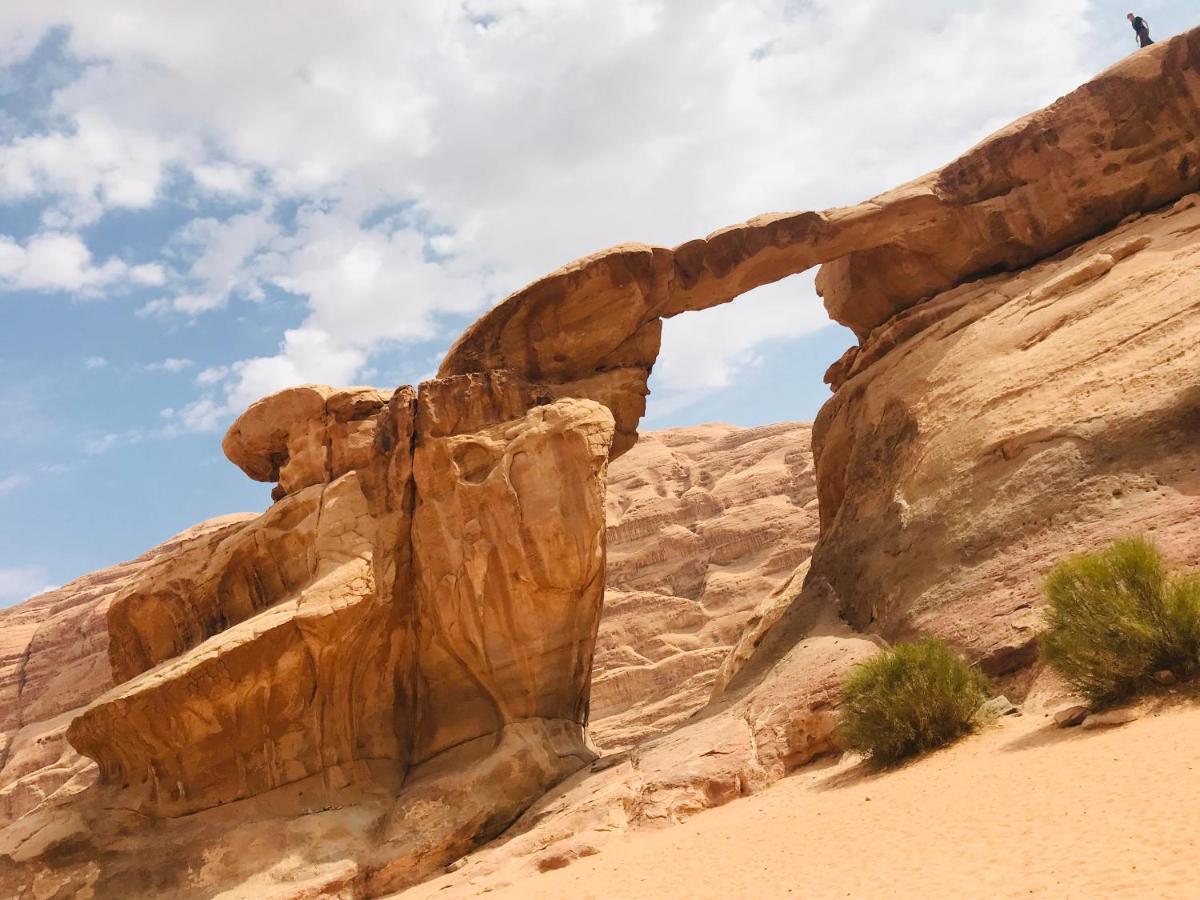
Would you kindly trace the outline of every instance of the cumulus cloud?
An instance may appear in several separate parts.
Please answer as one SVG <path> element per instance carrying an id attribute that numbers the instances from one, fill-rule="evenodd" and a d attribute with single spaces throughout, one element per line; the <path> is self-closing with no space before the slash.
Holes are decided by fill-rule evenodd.
<path id="1" fill-rule="evenodd" d="M 224 423 L 227 417 L 227 405 L 211 397 L 203 397 L 189 403 L 180 409 L 167 408 L 161 411 L 161 415 L 168 423 L 161 433 L 165 436 L 181 433 L 199 433 L 215 431 Z"/>
<path id="2" fill-rule="evenodd" d="M 195 364 L 192 360 L 184 358 L 176 358 L 170 357 L 159 361 L 147 364 L 144 368 L 147 372 L 156 373 L 164 373 L 177 374 L 192 368 Z"/>
<path id="3" fill-rule="evenodd" d="M 84 365 L 86 368 L 94 370 L 103 368 L 108 365 L 108 361 L 105 357 L 99 356 L 89 356 L 84 359 Z"/>
<path id="4" fill-rule="evenodd" d="M 55 95 L 52 113 L 63 128 L 0 146 L 0 197 L 47 197 L 49 221 L 82 222 L 111 209 L 143 209 L 161 196 L 174 171 L 188 174 L 190 190 L 243 201 L 229 213 L 195 219 L 176 238 L 162 296 L 142 307 L 141 315 L 198 317 L 279 290 L 303 303 L 302 321 L 282 334 L 277 353 L 234 364 L 225 380 L 204 381 L 190 422 L 207 427 L 265 391 L 304 381 L 352 381 L 397 340 L 447 339 L 444 316 L 473 312 L 572 258 L 624 240 L 674 244 L 762 212 L 853 203 L 945 161 L 997 126 L 1069 89 L 1084 78 L 1085 0 L 984 0 L 970 5 L 948 0 L 807 0 L 472 0 L 470 4 L 293 3 L 286 18 L 264 5 L 113 2 L 0 13 L 0 47 L 37 28 L 70 24 L 69 50 L 86 63 L 78 80 Z M 794 280 L 737 305 L 668 323 L 659 371 L 666 390 L 652 404 L 685 403 L 700 390 L 728 383 L 766 341 L 797 336 L 826 321 L 808 282 Z M 66 279 L 95 285 L 120 278 L 107 264 L 68 267 Z"/>
<path id="5" fill-rule="evenodd" d="M 197 386 L 204 387 L 210 387 L 224 381 L 228 376 L 230 371 L 227 366 L 214 366 L 212 367 L 207 367 L 197 374 L 194 381 Z"/>
<path id="6" fill-rule="evenodd" d="M 99 264 L 93 261 L 91 252 L 77 234 L 57 232 L 43 232 L 32 237 L 22 244 L 5 235 L 0 235 L 0 291 L 66 292 L 83 297 L 98 297 L 105 289 L 118 284 L 150 285 L 163 283 L 162 267 L 155 264 L 130 265 L 119 259 L 111 258 Z"/>
<path id="7" fill-rule="evenodd" d="M 70 88 L 60 94 L 60 106 L 71 125 L 65 131 L 21 137 L 0 148 L 0 200 L 17 201 L 47 199 L 42 221 L 51 229 L 74 228 L 94 223 L 106 209 L 146 209 L 154 204 L 167 166 L 179 154 L 171 139 L 158 129 L 146 130 L 130 127 L 129 121 L 116 121 L 104 114 L 102 105 L 89 108 L 68 99 L 77 88 Z"/>
<path id="8" fill-rule="evenodd" d="M 29 476 L 20 473 L 0 477 L 0 497 L 13 492 L 19 488 L 26 485 L 30 482 Z"/>

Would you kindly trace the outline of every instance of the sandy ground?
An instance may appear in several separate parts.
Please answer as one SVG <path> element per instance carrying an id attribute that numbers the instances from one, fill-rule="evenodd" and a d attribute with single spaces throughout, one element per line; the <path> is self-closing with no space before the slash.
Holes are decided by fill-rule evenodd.
<path id="1" fill-rule="evenodd" d="M 1147 713 L 1134 723 L 1106 730 L 1054 729 L 1042 715 L 1003 719 L 982 733 L 896 771 L 876 775 L 849 761 L 805 770 L 758 795 L 709 811 L 673 828 L 627 834 L 595 856 L 487 893 L 496 898 L 582 898 L 881 897 L 1200 897 L 1200 706 L 1190 703 Z M 405 897 L 462 897 L 458 890 L 440 890 L 436 880 L 407 893 Z"/>

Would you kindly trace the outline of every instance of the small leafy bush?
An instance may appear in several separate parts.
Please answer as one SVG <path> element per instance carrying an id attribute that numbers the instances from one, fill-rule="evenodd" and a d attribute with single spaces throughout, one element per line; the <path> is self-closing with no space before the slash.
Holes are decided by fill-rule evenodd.
<path id="1" fill-rule="evenodd" d="M 843 683 L 839 733 L 843 744 L 876 764 L 885 766 L 941 746 L 973 730 L 977 711 L 988 698 L 988 683 L 983 675 L 960 658 L 941 640 L 929 639 L 914 643 L 899 644 L 855 667 Z"/>
<path id="2" fill-rule="evenodd" d="M 1137 537 L 1116 542 L 1102 552 L 1074 555 L 1057 564 L 1043 585 L 1049 602 L 1046 633 L 1041 637 L 1042 658 L 1061 672 L 1068 682 L 1097 707 L 1127 700 L 1149 686 L 1154 673 L 1168 669 L 1181 679 L 1195 676 L 1200 665 L 1200 577 L 1169 574 L 1157 548 L 1145 538 Z"/>

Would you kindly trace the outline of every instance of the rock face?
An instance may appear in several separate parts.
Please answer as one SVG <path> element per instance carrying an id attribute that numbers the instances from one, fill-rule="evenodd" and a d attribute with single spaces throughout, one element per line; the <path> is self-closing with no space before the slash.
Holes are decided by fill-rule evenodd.
<path id="1" fill-rule="evenodd" d="M 1147 533 L 1180 565 L 1200 564 L 1196 535 L 1200 413 L 1200 310 L 1195 301 L 1200 260 L 1200 205 L 1193 195 L 1168 209 L 1140 218 L 1018 274 L 991 277 L 940 295 L 880 329 L 829 373 L 838 391 L 818 416 L 814 432 L 822 526 L 810 577 L 831 587 L 848 622 L 894 639 L 916 634 L 940 634 L 980 660 L 992 675 L 1002 675 L 1035 660 L 1041 574 L 1061 556 L 1132 534 Z"/>
<path id="2" fill-rule="evenodd" d="M 461 434 L 409 388 L 392 395 L 303 387 L 255 403 L 231 430 L 225 446 L 248 473 L 281 481 L 278 502 L 262 516 L 231 532 L 219 545 L 176 556 L 151 569 L 111 605 L 109 655 L 117 685 L 71 722 L 67 737 L 81 753 L 99 762 L 101 783 L 125 785 L 125 800 L 161 815 L 180 815 L 256 795 L 318 775 L 354 782 L 385 761 L 394 763 L 395 778 L 451 748 L 499 734 L 509 724 L 534 719 L 575 725 L 583 757 L 591 656 L 603 588 L 603 483 L 612 429 L 610 413 L 594 402 L 565 400 L 528 411 L 494 409 Z"/>
<path id="3" fill-rule="evenodd" d="M 281 480 L 276 503 L 261 516 L 237 520 L 142 561 L 107 603 L 108 658 L 115 685 L 63 725 L 72 747 L 98 763 L 99 786 L 73 803 L 48 805 L 0 834 L 0 851 L 26 862 L 33 848 L 88 834 L 96 849 L 112 836 L 112 810 L 169 818 L 188 815 L 192 823 L 177 831 L 181 853 L 157 875 L 161 891 L 203 865 L 203 813 L 233 802 L 285 797 L 250 806 L 260 815 L 282 803 L 296 809 L 342 803 L 347 795 L 384 818 L 368 833 L 357 832 L 355 878 L 382 890 L 418 877 L 504 827 L 548 786 L 596 757 L 586 738 L 592 656 L 604 588 L 605 538 L 604 483 L 613 433 L 613 416 L 591 400 L 530 401 L 530 391 L 499 373 L 384 392 L 296 388 L 257 403 L 233 426 L 224 444 L 231 458 L 253 477 Z M 54 871 L 55 888 L 136 895 L 135 854 L 99 868 Z M 255 871 L 246 859 L 240 878 Z"/>
<path id="4" fill-rule="evenodd" d="M 644 434 L 635 448 L 610 466 L 608 493 L 608 558 L 605 608 L 597 641 L 593 680 L 591 734 L 606 753 L 625 749 L 678 724 L 706 703 L 719 667 L 762 601 L 787 582 L 816 539 L 817 511 L 808 425 L 785 424 L 749 429 L 712 425 Z"/>
<path id="5" fill-rule="evenodd" d="M 94 782 L 94 768 L 65 742 L 66 727 L 79 710 L 113 683 L 107 657 L 107 612 L 111 598 L 140 577 L 148 568 L 190 550 L 209 547 L 250 516 L 226 516 L 197 525 L 132 561 L 91 574 L 10 609 L 0 610 L 0 824 L 15 820 L 63 788 L 69 793 Z"/>

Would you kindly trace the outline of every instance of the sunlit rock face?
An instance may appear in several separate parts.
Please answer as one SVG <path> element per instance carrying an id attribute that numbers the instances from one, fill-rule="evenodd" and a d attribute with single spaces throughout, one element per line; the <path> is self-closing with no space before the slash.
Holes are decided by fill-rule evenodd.
<path id="1" fill-rule="evenodd" d="M 109 607 L 109 655 L 117 685 L 72 721 L 67 739 L 99 764 L 101 784 L 122 786 L 125 801 L 161 815 L 178 815 L 257 795 L 317 775 L 348 782 L 370 778 L 386 760 L 398 785 L 409 767 L 525 720 L 563 721 L 575 727 L 579 764 L 590 756 L 581 733 L 587 719 L 590 664 L 603 590 L 605 474 L 613 430 L 611 413 L 591 400 L 567 400 L 531 407 L 480 402 L 465 419 L 406 387 L 393 393 L 302 387 L 260 401 L 235 423 L 224 445 L 243 470 L 288 486 L 268 512 L 235 528 L 215 546 L 200 546 L 153 565 Z M 455 385 L 473 398 L 474 384 Z"/>
<path id="2" fill-rule="evenodd" d="M 605 752 L 623 750 L 679 725 L 707 701 L 722 664 L 764 602 L 781 593 L 816 541 L 818 516 L 809 426 L 801 422 L 750 428 L 704 425 L 643 434 L 637 445 L 609 467 L 607 588 L 593 671 L 591 735 Z"/>
<path id="3" fill-rule="evenodd" d="M 837 392 L 817 417 L 814 438 L 822 526 L 810 573 L 835 591 L 843 615 L 855 627 L 896 639 L 916 634 L 941 634 L 980 660 L 991 674 L 1001 675 L 1034 662 L 1041 600 L 1040 578 L 1056 558 L 1130 534 L 1147 533 L 1179 564 L 1200 563 L 1197 535 L 1200 407 L 1200 309 L 1194 301 L 1200 286 L 1200 206 L 1191 195 L 1175 205 L 1130 222 L 1017 274 L 999 275 L 949 291 L 895 319 L 830 370 Z"/>

